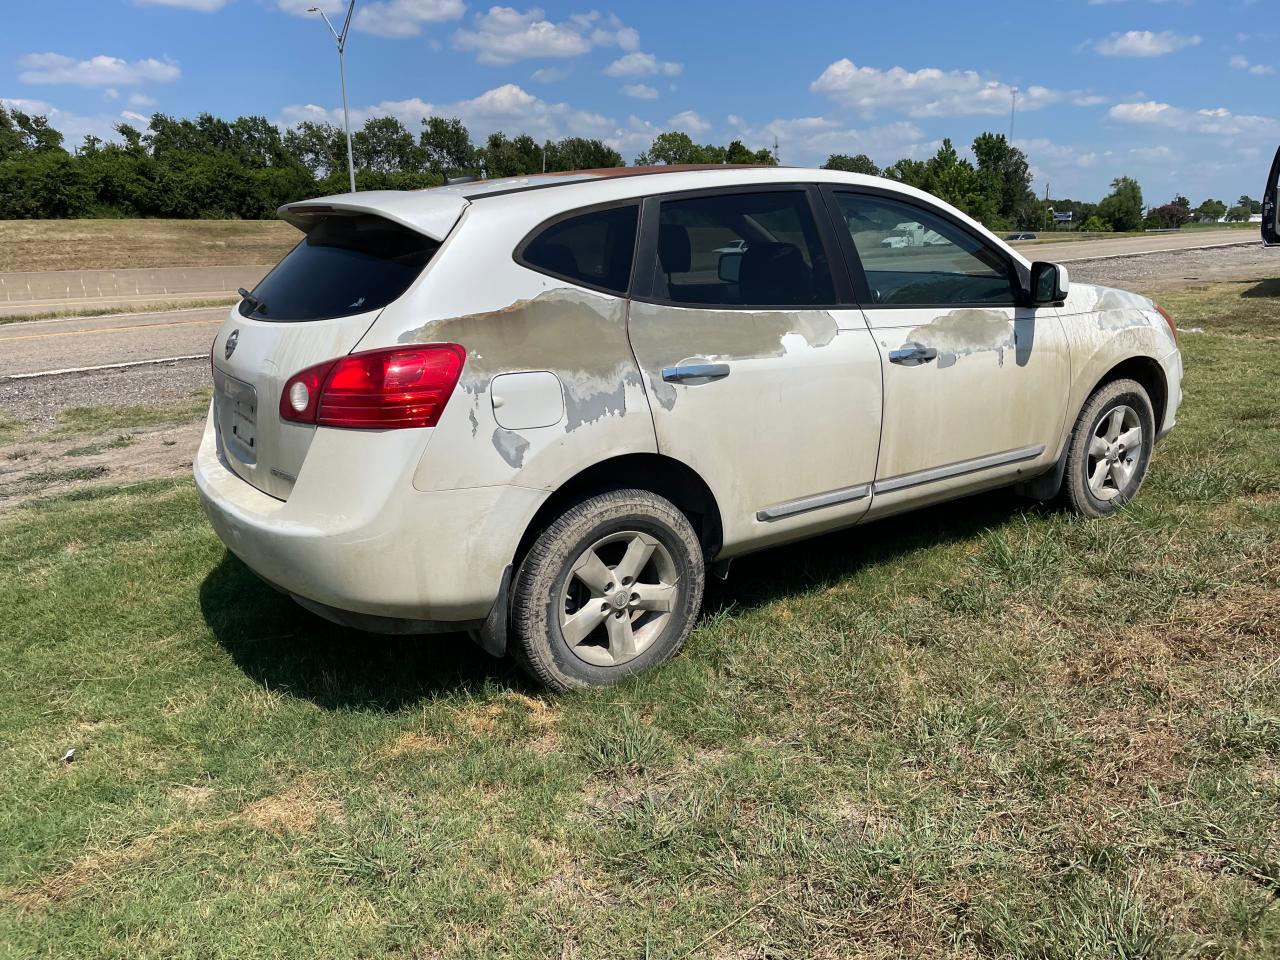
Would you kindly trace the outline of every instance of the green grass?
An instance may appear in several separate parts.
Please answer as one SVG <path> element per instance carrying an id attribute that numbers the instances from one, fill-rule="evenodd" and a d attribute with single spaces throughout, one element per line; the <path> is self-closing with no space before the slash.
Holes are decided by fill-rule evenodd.
<path id="1" fill-rule="evenodd" d="M 105 405 L 67 408 L 60 412 L 53 432 L 53 436 L 62 436 L 95 433 L 107 433 L 138 428 L 183 424 L 199 418 L 207 411 L 212 391 L 203 389 L 195 391 L 187 398 L 166 404 L 122 406 Z"/>
<path id="2" fill-rule="evenodd" d="M 23 435 L 24 431 L 22 423 L 16 419 L 0 410 L 0 446 L 13 442 L 18 439 Z"/>
<path id="3" fill-rule="evenodd" d="M 1160 449 L 1143 495 L 1120 516 L 1092 524 L 995 494 L 743 559 L 708 595 L 705 616 L 684 654 L 658 672 L 609 691 L 552 699 L 459 638 L 383 639 L 327 626 L 256 580 L 212 535 L 188 480 L 81 491 L 0 514 L 0 933 L 0 957 L 790 957 L 939 956 L 1009 958 L 1276 957 L 1280 949 L 1280 354 L 1265 341 L 1280 302 L 1233 285 L 1179 294 L 1173 311 L 1207 330 L 1184 338 L 1187 395 L 1179 427 Z"/>
<path id="4" fill-rule="evenodd" d="M 63 310 L 48 312 L 35 312 L 22 314 L 0 315 L 0 325 L 42 320 L 110 316 L 122 314 L 168 312 L 177 310 L 234 305 L 239 302 L 238 296 L 228 298 L 199 299 L 183 301 L 157 302 L 135 304 L 123 304 L 118 306 Z"/>

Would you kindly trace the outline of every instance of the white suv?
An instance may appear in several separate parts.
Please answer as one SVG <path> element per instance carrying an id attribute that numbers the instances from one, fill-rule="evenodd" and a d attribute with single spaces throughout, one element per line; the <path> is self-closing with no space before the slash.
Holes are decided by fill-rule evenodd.
<path id="1" fill-rule="evenodd" d="M 1104 516 L 1137 494 L 1155 442 L 1174 425 L 1182 371 L 1173 323 L 1145 296 L 1068 282 L 1062 267 L 1028 261 L 971 219 L 926 194 L 885 180 L 827 170 L 662 167 L 580 172 L 455 185 L 418 192 L 366 192 L 292 204 L 280 212 L 305 238 L 230 314 L 213 344 L 214 401 L 194 470 L 209 519 L 226 545 L 260 576 L 324 618 L 370 631 L 412 633 L 465 630 L 494 655 L 509 650 L 539 680 L 559 690 L 607 684 L 666 660 L 682 646 L 698 614 L 707 568 L 755 550 L 1007 484 L 1044 500 L 1058 495 L 1086 516 Z M 905 225 L 939 242 L 901 248 L 882 244 Z"/>

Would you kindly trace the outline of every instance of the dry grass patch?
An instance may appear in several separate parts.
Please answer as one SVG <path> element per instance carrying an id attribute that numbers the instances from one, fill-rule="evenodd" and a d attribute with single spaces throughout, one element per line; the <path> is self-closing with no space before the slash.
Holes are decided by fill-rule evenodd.
<path id="1" fill-rule="evenodd" d="M 297 230 L 282 221 L 170 220 L 133 219 L 129 220 L 29 220 L 0 222 L 0 273 L 14 272 L 256 264 L 276 263 L 301 238 Z"/>

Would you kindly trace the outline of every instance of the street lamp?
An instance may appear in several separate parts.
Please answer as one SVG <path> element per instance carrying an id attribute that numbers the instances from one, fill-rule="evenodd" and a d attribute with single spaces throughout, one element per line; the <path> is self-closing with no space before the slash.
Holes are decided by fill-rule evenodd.
<path id="1" fill-rule="evenodd" d="M 352 140 L 345 82 L 344 52 L 346 39 L 354 10 L 355 0 L 350 1 L 341 33 L 335 30 L 324 11 L 318 7 L 309 7 L 307 12 L 319 13 L 335 39 L 339 55 L 341 84 L 344 115 L 344 126 L 346 135 L 349 179 L 351 192 L 356 192 Z"/>

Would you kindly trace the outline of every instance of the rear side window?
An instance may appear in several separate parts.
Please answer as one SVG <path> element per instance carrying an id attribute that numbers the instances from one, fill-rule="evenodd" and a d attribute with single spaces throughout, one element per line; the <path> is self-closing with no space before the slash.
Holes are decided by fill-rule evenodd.
<path id="1" fill-rule="evenodd" d="M 832 276 L 805 192 L 796 190 L 713 195 L 661 202 L 657 260 L 654 287 L 658 299 L 677 304 L 768 307 L 829 305 L 835 301 Z"/>
<path id="2" fill-rule="evenodd" d="M 241 315 L 267 321 L 296 322 L 341 317 L 379 309 L 401 296 L 424 268 L 440 245 L 436 241 L 380 217 L 368 215 L 320 217 L 301 241 L 239 306 Z"/>
<path id="3" fill-rule="evenodd" d="M 538 271 L 552 274 L 582 285 L 624 295 L 629 287 L 638 218 L 638 204 L 596 210 L 559 220 L 545 228 L 526 243 L 518 255 L 518 260 Z"/>

